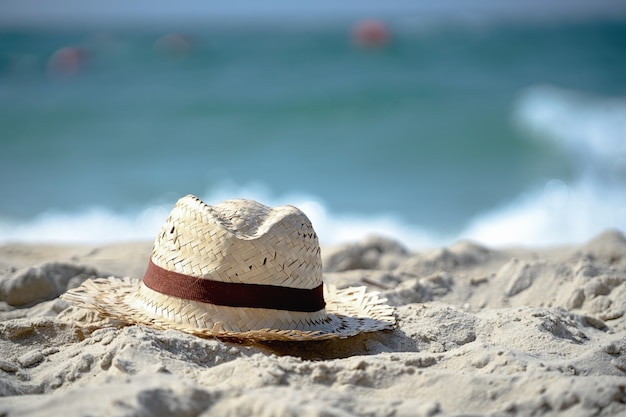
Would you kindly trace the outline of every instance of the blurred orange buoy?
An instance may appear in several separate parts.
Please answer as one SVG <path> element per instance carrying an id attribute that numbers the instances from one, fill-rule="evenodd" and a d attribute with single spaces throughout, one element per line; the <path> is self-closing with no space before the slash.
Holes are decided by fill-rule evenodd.
<path id="1" fill-rule="evenodd" d="M 352 35 L 354 42 L 363 46 L 384 46 L 389 40 L 389 34 L 385 25 L 380 21 L 373 19 L 368 19 L 359 22 L 353 27 Z"/>

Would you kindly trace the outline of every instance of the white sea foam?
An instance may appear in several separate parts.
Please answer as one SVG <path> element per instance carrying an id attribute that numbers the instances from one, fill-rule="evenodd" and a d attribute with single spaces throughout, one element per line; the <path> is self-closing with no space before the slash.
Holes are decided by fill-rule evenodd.
<path id="1" fill-rule="evenodd" d="M 45 212 L 26 222 L 20 222 L 13 219 L 0 219 L 0 242 L 85 243 L 99 243 L 151 239 L 155 237 L 160 225 L 167 215 L 168 209 L 162 206 L 151 206 L 139 212 L 131 213 L 117 213 L 103 207 L 95 207 L 79 212 Z"/>
<path id="2" fill-rule="evenodd" d="M 626 229 L 626 98 L 604 98 L 547 86 L 536 86 L 524 91 L 518 102 L 514 113 L 517 123 L 524 129 L 530 131 L 535 139 L 553 141 L 571 155 L 579 166 L 578 178 L 567 183 L 560 179 L 548 180 L 544 188 L 521 194 L 514 200 L 472 220 L 460 235 L 493 245 L 521 244 L 532 245 L 547 245 L 579 243 L 608 228 Z"/>
<path id="3" fill-rule="evenodd" d="M 606 229 L 615 228 L 626 232 L 626 191 L 602 187 L 590 176 L 570 185 L 556 179 L 548 181 L 543 189 L 529 192 L 521 195 L 516 199 L 501 207 L 479 216 L 473 220 L 460 236 L 494 246 L 513 245 L 543 246 L 582 243 Z"/>
<path id="4" fill-rule="evenodd" d="M 200 196 L 208 203 L 216 203 L 226 198 L 241 197 L 251 198 L 271 206 L 291 204 L 303 210 L 311 220 L 324 246 L 357 241 L 368 236 L 377 235 L 393 238 L 414 249 L 447 245 L 459 239 L 469 239 L 491 246 L 516 245 L 531 245 L 538 246 L 581 243 L 608 228 L 616 228 L 626 231 L 626 193 L 621 190 L 602 188 L 590 177 L 569 185 L 560 180 L 549 180 L 543 189 L 521 194 L 514 200 L 470 220 L 466 228 L 453 235 L 443 236 L 435 231 L 408 224 L 391 215 L 383 215 L 359 213 L 332 213 L 320 199 L 304 195 L 288 195 L 273 197 L 262 187 L 248 186 L 235 188 L 231 185 Z M 80 213 L 45 213 L 28 222 L 20 224 L 0 223 L 0 241 L 75 243 L 101 243 L 136 240 L 153 240 L 171 208 L 170 204 L 149 207 L 136 213 L 117 213 L 101 208 L 94 208 Z"/>
<path id="5" fill-rule="evenodd" d="M 531 131 L 537 138 L 551 140 L 590 163 L 597 163 L 626 157 L 626 97 L 601 97 L 549 86 L 535 86 L 524 91 L 517 104 L 515 111 L 516 120 L 523 128 Z"/>
<path id="6" fill-rule="evenodd" d="M 174 202 L 170 204 L 151 206 L 136 213 L 116 213 L 104 208 L 93 208 L 79 213 L 44 213 L 32 220 L 23 223 L 0 221 L 0 242 L 102 243 L 137 240 L 152 240 L 158 232 Z M 404 224 L 391 215 L 341 214 L 330 213 L 325 205 L 319 198 L 303 195 L 272 196 L 266 187 L 255 184 L 243 186 L 236 186 L 228 181 L 213 191 L 198 196 L 210 205 L 231 198 L 250 198 L 271 206 L 290 204 L 299 208 L 310 218 L 323 245 L 331 245 L 346 242 L 356 241 L 371 235 L 385 236 L 397 239 L 412 247 L 421 247 L 437 244 L 432 238 L 432 234 L 422 230 L 417 227 Z"/>
<path id="7" fill-rule="evenodd" d="M 230 188 L 229 199 L 234 196 L 252 198 L 269 205 L 293 204 L 303 210 L 312 221 L 323 245 L 330 245 L 359 240 L 371 235 L 379 235 L 397 239 L 409 247 L 416 249 L 449 244 L 458 239 L 471 239 L 491 246 L 512 245 L 545 245 L 578 243 L 590 238 L 607 228 L 617 228 L 626 231 L 626 191 L 599 188 L 592 179 L 586 179 L 570 186 L 559 180 L 550 180 L 543 189 L 521 194 L 518 198 L 503 206 L 481 215 L 470 221 L 465 229 L 452 236 L 443 236 L 434 231 L 407 224 L 390 215 L 334 213 L 329 212 L 326 205 L 312 196 L 281 196 L 271 199 L 265 194 L 254 192 L 247 186 L 237 190 Z M 75 243 L 100 243 L 135 240 L 153 240 L 168 213 L 171 205 L 149 207 L 137 213 L 116 213 L 103 208 L 94 208 L 80 213 L 44 213 L 25 223 L 0 223 L 0 241 Z M 225 190 L 220 188 L 214 196 L 204 195 L 205 202 L 214 203 L 221 201 Z"/>

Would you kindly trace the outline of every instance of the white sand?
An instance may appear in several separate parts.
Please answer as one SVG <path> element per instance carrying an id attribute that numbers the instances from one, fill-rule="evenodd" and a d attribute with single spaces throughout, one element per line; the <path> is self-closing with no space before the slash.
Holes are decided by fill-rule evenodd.
<path id="1" fill-rule="evenodd" d="M 397 310 L 399 325 L 396 330 L 335 341 L 308 343 L 270 343 L 260 346 L 242 346 L 138 326 L 117 327 L 58 299 L 59 293 L 92 275 L 142 276 L 150 253 L 151 242 L 100 247 L 68 247 L 33 245 L 5 245 L 0 251 L 0 415 L 82 416 L 115 415 L 142 416 L 178 415 L 183 416 L 436 416 L 481 415 L 524 416 L 571 415 L 578 416 L 626 414 L 626 240 L 620 232 L 608 231 L 585 245 L 573 248 L 493 250 L 462 241 L 448 248 L 409 254 L 397 243 L 376 238 L 339 248 L 324 248 L 325 280 L 341 285 L 365 284 L 384 293 Z"/>

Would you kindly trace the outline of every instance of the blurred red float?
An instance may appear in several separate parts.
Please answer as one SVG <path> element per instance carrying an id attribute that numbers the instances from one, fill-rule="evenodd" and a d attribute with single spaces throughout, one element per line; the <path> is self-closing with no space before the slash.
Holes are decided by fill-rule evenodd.
<path id="1" fill-rule="evenodd" d="M 366 46 L 384 46 L 389 40 L 389 33 L 385 25 L 380 21 L 373 19 L 369 19 L 358 22 L 354 27 L 352 33 L 352 38 L 356 44 Z"/>

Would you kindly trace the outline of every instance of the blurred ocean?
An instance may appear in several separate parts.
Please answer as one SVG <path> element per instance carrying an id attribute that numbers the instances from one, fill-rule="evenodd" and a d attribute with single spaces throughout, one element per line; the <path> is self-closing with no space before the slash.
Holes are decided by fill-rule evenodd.
<path id="1" fill-rule="evenodd" d="M 0 242 L 103 242 L 153 238 L 176 199 L 191 192 L 211 204 L 232 197 L 254 198 L 268 205 L 295 204 L 310 216 L 323 244 L 353 241 L 372 234 L 396 237 L 412 248 L 448 244 L 463 237 L 491 245 L 547 245 L 579 243 L 610 227 L 626 231 L 626 20 L 453 22 L 385 21 L 389 38 L 384 46 L 359 46 L 352 37 L 353 20 L 326 24 L 214 25 L 174 33 L 155 28 L 107 30 L 0 29 Z"/>

